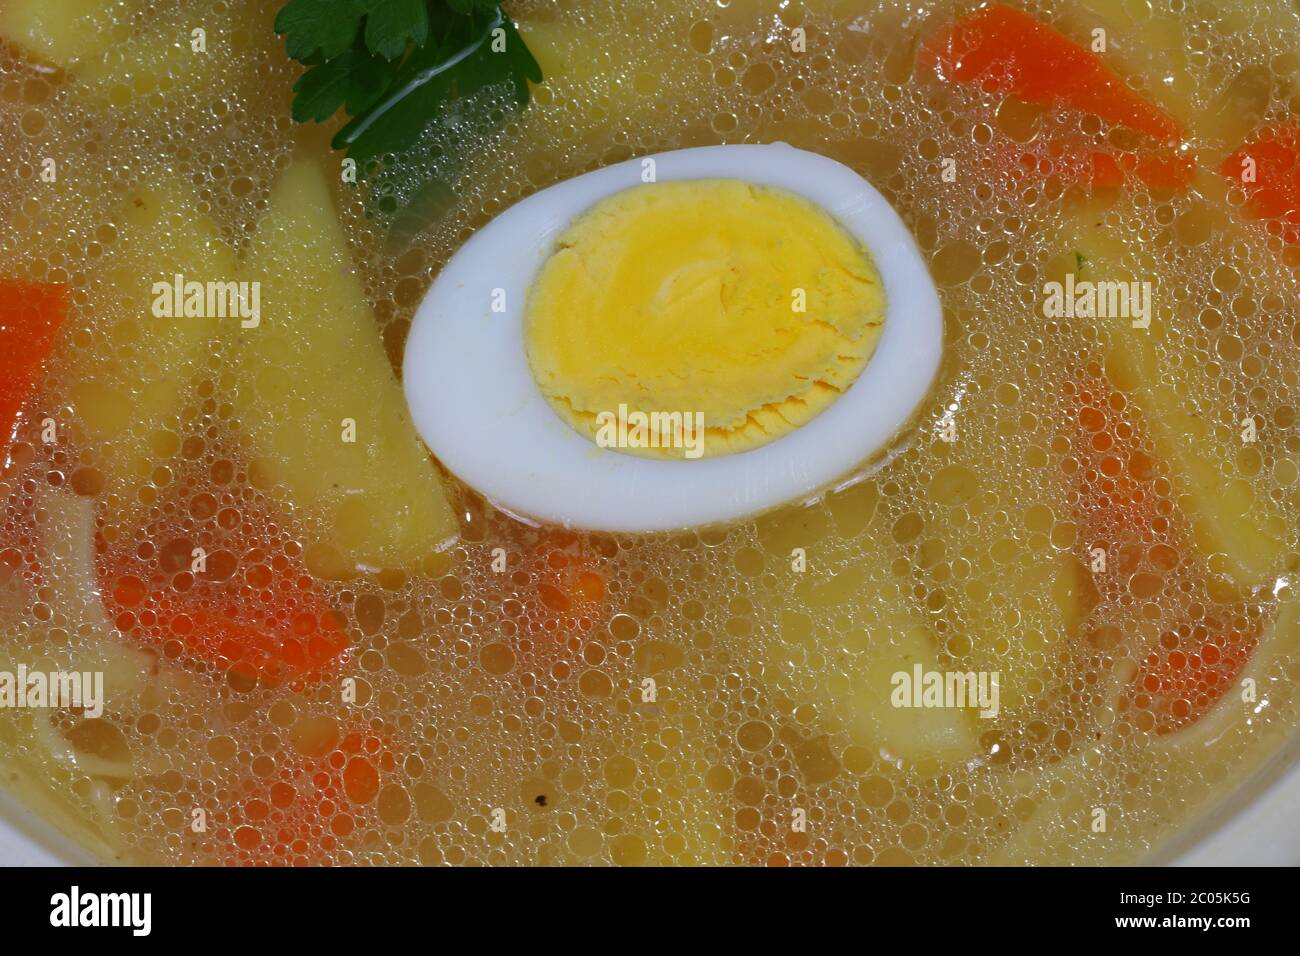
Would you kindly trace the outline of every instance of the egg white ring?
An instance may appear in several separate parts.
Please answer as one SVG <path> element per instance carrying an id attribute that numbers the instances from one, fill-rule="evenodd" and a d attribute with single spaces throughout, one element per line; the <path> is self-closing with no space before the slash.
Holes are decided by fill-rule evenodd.
<path id="1" fill-rule="evenodd" d="M 776 143 L 695 148 L 653 155 L 656 181 L 731 178 L 787 190 L 822 207 L 869 250 L 884 284 L 887 316 L 873 356 L 852 386 L 812 420 L 779 439 L 746 452 L 688 460 L 650 459 L 594 444 L 558 416 L 536 384 L 526 355 L 523 322 L 530 287 L 561 233 L 596 201 L 641 184 L 644 158 L 633 159 L 564 181 L 522 200 L 475 233 L 441 270 L 415 315 L 404 357 L 404 386 L 415 426 L 435 456 L 453 473 L 505 511 L 571 527 L 627 532 L 663 531 L 736 519 L 815 493 L 858 466 L 901 429 L 930 388 L 942 353 L 942 314 L 935 287 L 911 234 L 888 202 L 850 167 L 820 155 Z M 493 290 L 505 290 L 505 311 L 492 312 Z"/>

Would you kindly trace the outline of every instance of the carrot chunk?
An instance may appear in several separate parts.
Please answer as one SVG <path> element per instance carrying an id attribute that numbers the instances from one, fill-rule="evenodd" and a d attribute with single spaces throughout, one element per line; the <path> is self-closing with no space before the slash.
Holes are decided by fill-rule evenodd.
<path id="1" fill-rule="evenodd" d="M 1152 155 L 1120 154 L 1116 155 L 1102 151 L 1092 153 L 1091 180 L 1094 186 L 1115 187 L 1122 185 L 1126 174 L 1133 176 L 1151 188 L 1176 192 L 1186 190 L 1191 184 L 1195 171 L 1195 159 L 1190 155 L 1176 152 L 1168 154 Z"/>
<path id="2" fill-rule="evenodd" d="M 1262 130 L 1251 143 L 1245 144 L 1225 159 L 1220 169 L 1223 175 L 1240 183 L 1246 191 L 1249 210 L 1258 218 L 1278 223 L 1284 240 L 1290 244 L 1300 243 L 1300 120 L 1289 124 Z"/>
<path id="3" fill-rule="evenodd" d="M 928 40 L 922 47 L 922 65 L 933 69 L 945 80 L 978 86 L 985 92 L 1011 94 L 1027 102 L 1090 113 L 1112 123 L 1143 133 L 1162 143 L 1171 144 L 1181 138 L 1182 129 L 1172 117 L 1133 91 L 1101 58 L 1030 15 L 996 3 L 972 13 Z"/>
<path id="4" fill-rule="evenodd" d="M 372 815 L 374 802 L 385 780 L 391 780 L 397 768 L 397 753 L 387 737 L 353 729 L 326 754 L 288 761 L 278 772 L 278 779 L 268 786 L 264 781 L 248 781 L 245 796 L 221 811 L 203 849 L 213 861 L 225 865 L 283 866 L 288 865 L 325 866 L 341 840 L 357 828 L 359 819 Z"/>
<path id="5" fill-rule="evenodd" d="M 56 335 L 67 314 L 68 290 L 65 285 L 40 283 L 11 279 L 0 279 L 0 452 L 6 449 L 16 436 L 22 409 L 35 389 L 42 364 L 52 349 Z"/>
<path id="6" fill-rule="evenodd" d="M 1158 464 L 1143 450 L 1145 444 L 1135 407 L 1097 366 L 1083 369 L 1066 397 L 1078 469 L 1074 473 L 1078 496 L 1077 517 L 1085 549 L 1102 548 L 1108 556 L 1107 574 L 1097 576 L 1098 602 L 1084 628 L 1084 638 L 1098 647 L 1111 643 L 1104 635 L 1114 630 L 1115 609 L 1130 599 L 1134 580 L 1166 574 L 1207 576 L 1204 562 L 1196 557 L 1187 525 L 1157 492 Z M 1251 612 L 1250 601 L 1230 595 L 1225 602 L 1207 602 L 1198 618 L 1184 621 L 1166 630 L 1154 644 L 1140 651 L 1137 673 L 1124 699 L 1141 728 L 1165 735 L 1196 723 L 1226 694 L 1244 670 L 1259 642 L 1265 615 Z"/>
<path id="7" fill-rule="evenodd" d="M 165 527 L 157 530 L 163 546 L 148 557 L 118 548 L 101 555 L 98 568 L 104 604 L 120 630 L 143 642 L 183 650 L 189 657 L 244 678 L 272 686 L 298 680 L 316 681 L 339 666 L 350 644 L 345 629 L 327 605 L 316 581 L 294 560 L 238 533 L 222 538 L 180 533 Z M 191 555 L 206 554 L 207 567 L 195 573 Z"/>

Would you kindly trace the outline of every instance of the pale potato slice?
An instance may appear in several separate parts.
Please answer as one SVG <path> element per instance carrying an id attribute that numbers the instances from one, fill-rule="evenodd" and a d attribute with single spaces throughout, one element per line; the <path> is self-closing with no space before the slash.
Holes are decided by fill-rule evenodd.
<path id="1" fill-rule="evenodd" d="M 574 89 L 597 96 L 602 108 L 564 115 L 566 140 L 602 137 L 609 116 L 629 116 L 644 112 L 661 113 L 700 95 L 701 83 L 691 73 L 664 73 L 661 64 L 689 62 L 683 50 L 707 55 L 725 38 L 745 37 L 759 20 L 772 23 L 774 40 L 786 21 L 793 26 L 813 15 L 828 15 L 851 20 L 865 15 L 863 0 L 804 0 L 796 10 L 782 0 L 734 0 L 698 18 L 686 7 L 608 5 L 584 12 L 579 22 L 548 6 L 538 5 L 517 11 L 518 30 L 543 71 L 544 81 L 540 96 L 564 98 Z M 552 121 L 540 114 L 525 114 L 525 123 Z M 634 48 L 625 43 L 628 35 L 639 38 Z"/>
<path id="2" fill-rule="evenodd" d="M 917 498 L 924 529 L 913 547 L 916 562 L 927 570 L 940 564 L 970 568 L 962 577 L 946 577 L 938 589 L 950 634 L 946 647 L 960 670 L 999 674 L 1000 707 L 1012 711 L 1040 699 L 1057 683 L 1053 673 L 1061 641 L 1077 640 L 1088 609 L 1086 572 L 1072 550 L 1072 516 L 1064 505 L 1063 481 L 1047 469 L 1007 464 L 959 439 L 951 444 L 935 442 L 932 451 L 931 481 Z M 977 408 L 962 411 L 971 417 L 993 414 Z"/>
<path id="3" fill-rule="evenodd" d="M 182 184 L 172 181 L 132 192 L 117 210 L 112 221 L 116 234 L 96 272 L 99 281 L 92 327 L 111 347 L 98 342 L 74 355 L 60 367 L 59 381 L 72 402 L 79 441 L 95 452 L 104 480 L 104 514 L 108 537 L 132 534 L 143 520 L 146 503 L 156 492 L 149 486 L 156 466 L 166 463 L 178 447 L 179 414 L 193 375 L 200 370 L 218 338 L 219 323 L 238 320 L 196 316 L 157 317 L 153 311 L 155 282 L 172 282 L 178 273 L 187 281 L 228 282 L 237 279 L 237 260 L 210 217 L 199 212 L 197 198 Z"/>
<path id="4" fill-rule="evenodd" d="M 351 568 L 418 567 L 422 558 L 444 545 L 456 533 L 456 522 L 430 458 L 415 431 L 358 277 L 353 270 L 346 237 L 338 220 L 323 172 L 315 162 L 295 160 L 274 187 L 267 213 L 257 226 L 243 272 L 249 280 L 261 283 L 261 321 L 255 328 L 234 327 L 237 387 L 233 398 L 243 434 L 272 479 L 284 488 L 295 507 L 316 522 L 309 534 L 338 548 Z"/>
<path id="5" fill-rule="evenodd" d="M 124 42 L 100 45 L 98 54 L 86 55 L 70 75 L 75 97 L 101 110 L 121 110 L 120 118 L 134 125 L 173 123 L 177 111 L 192 111 L 198 103 L 204 109 L 220 101 L 226 104 L 249 97 L 259 85 L 269 82 L 264 70 L 267 60 L 282 56 L 282 43 L 273 28 L 275 6 L 251 4 L 243 16 L 248 25 L 236 31 L 219 30 L 190 11 L 171 11 L 160 17 L 137 21 Z M 146 97 L 162 95 L 163 109 L 149 108 Z M 205 29 L 202 50 L 196 50 L 195 29 Z"/>
<path id="6" fill-rule="evenodd" d="M 1242 429 L 1235 410 L 1222 401 L 1214 409 L 1214 419 L 1201 416 L 1183 396 L 1214 396 L 1216 381 L 1199 367 L 1177 366 L 1161 360 L 1158 344 L 1171 334 L 1169 313 L 1157 291 L 1153 296 L 1153 314 L 1149 328 L 1134 328 L 1129 318 L 1076 319 L 1103 325 L 1111 340 L 1105 368 L 1113 384 L 1139 405 L 1144 428 L 1169 469 L 1178 492 L 1191 496 L 1191 506 L 1183 509 L 1191 523 L 1197 545 L 1205 554 L 1223 554 L 1228 574 L 1239 584 L 1250 588 L 1267 582 L 1283 565 L 1286 522 L 1255 483 L 1244 477 L 1229 477 L 1230 464 L 1209 443 L 1215 427 L 1235 435 Z M 1143 263 L 1143 252 L 1111 230 L 1095 224 L 1095 217 L 1084 211 L 1071 234 L 1064 237 L 1062 255 L 1050 265 L 1045 278 L 1062 282 L 1067 271 L 1084 270 L 1075 280 L 1127 282 L 1158 273 Z"/>
<path id="7" fill-rule="evenodd" d="M 944 672 L 935 653 L 933 636 L 925 623 L 899 615 L 880 620 L 873 635 L 880 643 L 869 651 L 870 658 L 860 670 L 861 681 L 849 698 L 851 713 L 850 733 L 856 741 L 876 740 L 883 754 L 901 758 L 909 764 L 919 764 L 928 758 L 942 764 L 959 763 L 974 758 L 980 750 L 975 734 L 977 715 L 968 708 L 894 706 L 895 674 L 906 673 L 911 677 L 918 664 L 923 672 Z"/>
<path id="8" fill-rule="evenodd" d="M 1182 21 L 1155 13 L 1145 0 L 1081 0 L 1065 11 L 1070 23 L 1083 31 L 1104 30 L 1106 49 L 1102 55 L 1106 62 L 1126 76 L 1146 79 L 1153 87 L 1151 98 L 1185 126 L 1193 124 L 1197 116 L 1195 78 L 1187 68 L 1188 39 Z"/>
<path id="9" fill-rule="evenodd" d="M 788 696 L 796 706 L 812 705 L 821 719 L 843 727 L 852 742 L 891 762 L 931 773 L 947 765 L 974 760 L 981 754 L 978 736 L 980 718 L 969 708 L 894 706 L 895 674 L 913 675 L 918 663 L 923 673 L 947 671 L 937 651 L 935 636 L 918 610 L 911 605 L 889 568 L 898 555 L 897 546 L 873 522 L 876 499 L 868 482 L 831 497 L 830 509 L 789 507 L 760 518 L 759 534 L 765 548 L 783 561 L 800 547 L 809 561 L 806 571 L 791 573 L 791 587 L 809 613 L 788 614 L 782 632 L 755 638 L 754 651 L 761 656 L 772 694 Z M 832 574 L 820 569 L 825 539 L 834 532 L 825 525 L 828 511 L 842 525 L 873 536 L 872 544 L 862 550 L 879 558 L 868 567 L 859 562 Z M 860 633 L 850 643 L 827 637 L 825 623 L 836 614 L 857 606 L 869 609 Z M 809 655 L 822 662 L 815 671 L 803 663 Z"/>
<path id="10" fill-rule="evenodd" d="M 1150 97 L 1183 124 L 1199 148 L 1232 148 L 1264 121 L 1279 77 L 1258 61 L 1241 63 L 1223 82 L 1206 83 L 1188 63 L 1199 33 L 1182 18 L 1156 12 L 1146 0 L 1083 0 L 1065 12 L 1071 23 L 1084 30 L 1106 29 L 1106 60 L 1116 65 L 1125 76 L 1146 79 Z M 1224 36 L 1243 33 L 1253 28 L 1258 38 L 1260 25 L 1282 37 L 1291 36 L 1300 24 L 1300 17 L 1292 5 L 1278 0 L 1260 5 L 1218 0 L 1198 6 L 1198 18 L 1203 23 L 1216 22 Z M 1202 170 L 1201 181 L 1207 179 L 1209 170 Z M 1209 157 L 1203 155 L 1201 161 L 1208 164 Z"/>
<path id="11" fill-rule="evenodd" d="M 99 57 L 112 41 L 111 28 L 128 16 L 136 7 L 135 3 L 123 4 L 105 0 L 6 0 L 0 7 L 0 37 L 49 64 L 66 69 L 84 60 Z"/>
<path id="12" fill-rule="evenodd" d="M 128 106 L 133 96 L 158 92 L 174 97 L 197 91 L 212 91 L 214 80 L 222 74 L 225 63 L 217 52 L 197 53 L 191 49 L 189 32 L 180 24 L 172 23 L 165 29 L 154 27 L 146 33 L 135 33 L 124 43 L 101 56 L 90 58 L 75 71 L 75 84 L 86 100 L 101 106 Z"/>

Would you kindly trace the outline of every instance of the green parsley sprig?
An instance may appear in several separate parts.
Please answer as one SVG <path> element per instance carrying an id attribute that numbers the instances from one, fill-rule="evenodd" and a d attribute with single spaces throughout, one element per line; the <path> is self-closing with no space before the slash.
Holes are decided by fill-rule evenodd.
<path id="1" fill-rule="evenodd" d="M 451 102 L 497 84 L 509 84 L 518 106 L 529 101 L 529 82 L 542 82 L 541 68 L 496 0 L 290 0 L 277 14 L 274 30 L 285 37 L 287 55 L 309 67 L 294 86 L 292 117 L 299 122 L 323 122 L 342 109 L 349 119 L 331 142 L 364 168 L 369 160 L 410 148 L 425 135 L 446 127 L 454 113 Z"/>

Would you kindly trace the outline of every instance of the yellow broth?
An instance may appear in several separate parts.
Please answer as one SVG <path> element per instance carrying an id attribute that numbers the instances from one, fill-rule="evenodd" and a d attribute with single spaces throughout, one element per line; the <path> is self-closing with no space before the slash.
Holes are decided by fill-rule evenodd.
<path id="1" fill-rule="evenodd" d="M 1247 779 L 1291 734 L 1296 724 L 1297 402 L 1300 337 L 1293 250 L 1246 215 L 1216 166 L 1263 124 L 1300 109 L 1295 12 L 1286 2 L 1088 0 L 1035 4 L 1035 12 L 1075 39 L 1106 29 L 1109 65 L 1186 127 L 1202 162 L 1189 190 L 1087 189 L 1054 172 L 1007 180 L 997 157 L 1063 137 L 1123 149 L 1125 139 L 1084 114 L 1048 111 L 937 80 L 918 67 L 919 40 L 971 6 L 852 0 L 525 1 L 506 5 L 547 73 L 525 110 L 483 100 L 442 157 L 426 146 L 398 161 L 443 174 L 453 194 L 413 196 L 395 223 L 367 215 L 363 193 L 342 183 L 326 127 L 291 122 L 291 87 L 299 73 L 271 29 L 274 2 L 120 2 L 64 39 L 82 52 L 75 68 L 7 44 L 0 53 L 0 276 L 69 285 L 70 311 L 0 483 L 0 662 L 106 672 L 107 709 L 93 721 L 69 710 L 0 709 L 0 782 L 107 860 L 154 863 L 777 864 L 1097 863 L 1138 861 Z M 396 371 L 412 315 L 437 270 L 477 227 L 533 191 L 618 160 L 682 146 L 779 140 L 836 158 L 871 180 L 911 226 L 942 296 L 946 329 L 944 366 L 914 424 L 839 490 L 742 524 L 650 537 L 574 534 L 515 521 L 442 472 L 460 534 L 452 547 L 357 574 L 345 555 L 398 516 L 368 511 L 350 528 L 321 521 L 249 441 L 256 402 L 229 357 L 244 331 L 228 320 L 206 345 L 163 347 L 130 254 L 166 276 L 184 248 L 210 266 L 257 278 L 257 227 L 291 158 L 324 169 L 381 350 Z M 269 682 L 211 664 L 181 640 L 139 641 L 80 593 L 95 585 L 87 553 L 132 552 L 146 565 L 182 576 L 195 546 L 214 551 L 242 523 L 271 543 L 258 560 L 306 569 L 350 648 L 329 680 Z M 1214 705 L 1172 729 L 1134 702 L 1134 684 L 1153 649 L 1199 645 L 1199 628 L 1255 635 L 1249 658 Z M 1119 395 L 1135 453 L 1149 465 L 1141 530 L 1079 490 L 1088 467 L 1070 400 L 1100 368 Z M 902 716 L 884 699 L 890 673 L 913 666 L 1001 673 L 1001 712 L 992 720 L 964 711 Z M 1082 270 L 1152 283 L 1152 329 L 1044 316 L 1043 283 Z M 268 355 L 286 409 L 328 375 L 309 352 Z M 1112 531 L 1111 578 L 1095 582 L 1096 528 Z M 60 582 L 26 555 L 60 549 L 72 579 Z M 147 205 L 146 244 L 121 219 Z M 273 416 L 257 428 L 289 437 L 300 425 Z M 207 55 L 190 53 L 193 27 L 206 29 Z M 41 179 L 44 158 L 58 159 L 57 180 Z"/>

